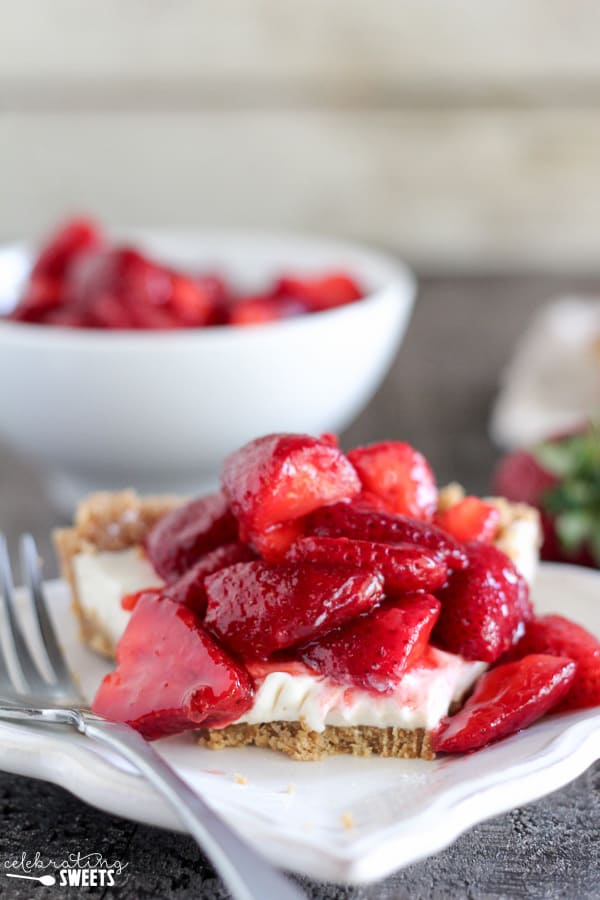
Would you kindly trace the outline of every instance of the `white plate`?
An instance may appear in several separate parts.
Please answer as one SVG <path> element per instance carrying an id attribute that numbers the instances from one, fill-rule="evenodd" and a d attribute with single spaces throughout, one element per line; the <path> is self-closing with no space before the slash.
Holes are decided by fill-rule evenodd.
<path id="1" fill-rule="evenodd" d="M 553 716 L 494 746 L 469 756 L 444 758 L 434 761 L 331 757 L 319 763 L 293 761 L 281 754 L 254 748 L 232 749 L 218 752 L 198 747 L 190 735 L 158 742 L 155 747 L 243 836 L 279 866 L 316 878 L 356 883 L 373 881 L 446 847 L 468 828 L 485 819 L 552 792 L 578 776 L 600 756 L 600 709 Z M 145 781 L 110 759 L 77 734 L 33 730 L 0 723 L 0 768 L 57 783 L 89 803 L 114 814 L 173 829 L 179 828 L 176 817 Z M 543 565 L 533 594 L 538 612 L 563 612 L 600 635 L 600 573 L 575 567 L 549 564 Z M 49 582 L 48 592 L 69 659 L 87 692 L 92 692 L 107 666 L 79 644 L 64 583 Z M 235 774 L 246 776 L 247 785 L 236 783 Z"/>
<path id="2" fill-rule="evenodd" d="M 519 340 L 514 353 L 502 377 L 502 386 L 492 414 L 490 428 L 493 440 L 508 448 L 526 446 L 580 424 L 588 418 L 600 414 L 600 360 L 595 342 L 600 336 L 600 301 L 587 298 L 564 298 L 545 306 L 536 314 Z"/>

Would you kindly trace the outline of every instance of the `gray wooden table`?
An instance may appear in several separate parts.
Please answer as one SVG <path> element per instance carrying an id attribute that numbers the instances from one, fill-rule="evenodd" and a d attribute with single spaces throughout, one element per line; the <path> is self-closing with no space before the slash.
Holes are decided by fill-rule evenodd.
<path id="1" fill-rule="evenodd" d="M 441 482 L 457 478 L 474 492 L 485 492 L 497 453 L 487 437 L 487 419 L 501 369 L 509 357 L 513 343 L 534 310 L 545 300 L 561 292 L 577 290 L 600 293 L 600 280 L 531 277 L 423 278 L 418 306 L 396 364 L 375 400 L 343 437 L 345 446 L 386 437 L 404 438 L 422 449 L 432 461 Z M 600 898 L 600 767 L 595 767 L 564 789 L 543 800 L 480 825 L 438 856 L 413 866 L 376 885 L 354 889 L 301 880 L 308 897 L 362 900 L 444 900 L 448 898 L 564 898 L 568 900 Z M 58 858 L 69 852 L 97 852 L 129 862 L 127 879 L 116 889 L 88 889 L 95 895 L 159 900 L 226 897 L 224 890 L 192 841 L 186 837 L 118 819 L 92 809 L 56 786 L 0 773 L 0 896 L 27 898 L 70 892 L 75 897 L 82 889 L 46 888 L 27 882 L 8 883 L 2 874 L 3 862 L 24 852 Z M 0 447 L 0 528 L 8 532 L 11 543 L 24 528 L 34 530 L 53 573 L 48 532 L 57 519 L 46 502 L 38 475 Z"/>

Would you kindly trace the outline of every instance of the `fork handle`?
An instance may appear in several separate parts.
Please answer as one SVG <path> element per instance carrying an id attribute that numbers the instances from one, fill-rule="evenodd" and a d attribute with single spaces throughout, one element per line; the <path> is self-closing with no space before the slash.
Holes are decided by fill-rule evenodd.
<path id="1" fill-rule="evenodd" d="M 80 718 L 79 730 L 99 743 L 109 746 L 134 765 L 170 804 L 178 816 L 214 865 L 235 900 L 264 900 L 271 897 L 280 900 L 305 900 L 304 894 L 240 838 L 179 776 L 137 732 L 128 726 L 101 720 L 83 714 Z"/>

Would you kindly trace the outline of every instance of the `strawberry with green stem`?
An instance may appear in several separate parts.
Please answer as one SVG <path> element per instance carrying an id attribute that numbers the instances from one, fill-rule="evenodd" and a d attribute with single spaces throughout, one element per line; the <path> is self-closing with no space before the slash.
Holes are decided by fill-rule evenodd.
<path id="1" fill-rule="evenodd" d="M 573 433 L 557 436 L 537 445 L 530 450 L 519 450 L 508 455 L 500 464 L 495 474 L 494 491 L 512 501 L 524 501 L 540 509 L 544 534 L 543 559 L 563 561 L 600 568 L 600 423 L 591 423 L 585 428 Z"/>

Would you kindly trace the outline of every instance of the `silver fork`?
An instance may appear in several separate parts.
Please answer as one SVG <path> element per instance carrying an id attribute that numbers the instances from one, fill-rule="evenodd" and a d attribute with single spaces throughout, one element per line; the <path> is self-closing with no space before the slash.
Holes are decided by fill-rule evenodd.
<path id="1" fill-rule="evenodd" d="M 23 535 L 19 544 L 22 574 L 39 629 L 45 657 L 46 678 L 30 649 L 16 607 L 14 584 L 5 537 L 0 533 L 0 720 L 70 726 L 95 741 L 109 747 L 131 763 L 166 799 L 213 864 L 235 900 L 264 900 L 271 897 L 280 900 L 301 900 L 304 894 L 241 839 L 177 774 L 135 730 L 124 724 L 110 722 L 90 712 L 70 672 L 55 634 L 45 599 L 39 555 L 32 535 Z"/>

